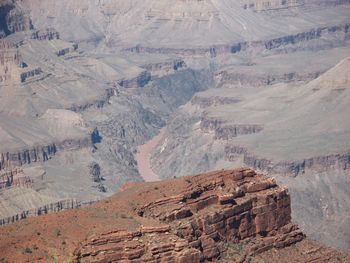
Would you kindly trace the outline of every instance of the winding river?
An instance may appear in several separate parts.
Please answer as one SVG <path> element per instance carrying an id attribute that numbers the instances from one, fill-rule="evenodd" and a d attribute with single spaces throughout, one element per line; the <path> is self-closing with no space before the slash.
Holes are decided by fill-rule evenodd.
<path id="1" fill-rule="evenodd" d="M 166 128 L 162 128 L 164 129 L 161 129 L 159 134 L 148 141 L 144 144 L 138 147 L 138 151 L 135 157 L 136 161 L 137 161 L 138 165 L 139 172 L 144 181 L 149 182 L 159 181 L 160 179 L 158 175 L 154 173 L 154 172 L 151 167 L 150 158 L 151 158 L 151 154 L 154 149 L 161 140 L 165 134 Z"/>

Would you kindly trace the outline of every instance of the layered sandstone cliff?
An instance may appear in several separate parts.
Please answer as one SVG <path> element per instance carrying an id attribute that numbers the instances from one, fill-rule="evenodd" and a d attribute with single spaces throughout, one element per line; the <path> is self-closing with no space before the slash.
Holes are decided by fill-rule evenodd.
<path id="1" fill-rule="evenodd" d="M 248 169 L 237 169 L 239 170 L 220 171 L 150 184 L 129 184 L 122 188 L 122 192 L 107 200 L 103 201 L 84 209 L 28 219 L 19 223 L 22 227 L 16 225 L 0 228 L 0 246 L 5 252 L 2 256 L 4 260 L 15 262 L 18 258 L 41 262 L 55 256 L 58 261 L 70 260 L 74 262 L 198 262 L 216 261 L 223 258 L 232 262 L 245 262 L 268 250 L 272 255 L 296 243 L 298 247 L 291 262 L 310 260 L 317 260 L 320 256 L 320 252 L 305 253 L 302 247 L 309 242 L 299 228 L 291 222 L 290 198 L 287 188 L 278 186 L 274 180 Z M 327 250 L 327 256 L 335 262 L 346 262 L 346 255 L 332 250 Z M 227 254 L 236 243 L 247 248 L 236 254 Z M 56 229 L 52 235 L 44 229 Z M 321 250 L 319 245 L 313 244 L 314 248 Z M 61 248 L 52 250 L 56 246 Z"/>

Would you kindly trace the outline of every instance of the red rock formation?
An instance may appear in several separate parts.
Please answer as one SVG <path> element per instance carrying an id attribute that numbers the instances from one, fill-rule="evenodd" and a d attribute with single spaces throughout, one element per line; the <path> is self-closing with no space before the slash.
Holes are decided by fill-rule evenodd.
<path id="1" fill-rule="evenodd" d="M 290 223 L 290 198 L 286 189 L 278 187 L 274 180 L 261 175 L 256 175 L 254 171 L 244 169 L 236 171 L 228 171 L 216 172 L 185 179 L 186 183 L 174 195 L 147 203 L 135 210 L 139 216 L 160 221 L 157 227 L 142 227 L 136 231 L 116 231 L 88 239 L 75 253 L 80 262 L 101 262 L 117 260 L 138 260 L 155 262 L 159 259 L 169 262 L 197 262 L 218 259 L 225 248 L 226 242 L 238 242 L 247 238 L 256 237 L 267 238 L 257 250 L 284 247 L 302 240 L 304 236 L 297 226 Z"/>
<path id="2" fill-rule="evenodd" d="M 215 261 L 223 257 L 231 262 L 243 262 L 268 251 L 271 257 L 276 254 L 283 254 L 284 248 L 290 254 L 290 245 L 298 246 L 298 250 L 291 258 L 281 257 L 271 262 L 302 262 L 326 257 L 336 262 L 346 262 L 346 255 L 331 249 L 325 250 L 314 242 L 312 247 L 328 253 L 318 252 L 307 252 L 302 247 L 310 243 L 296 225 L 291 223 L 290 197 L 286 188 L 277 186 L 274 180 L 248 169 L 226 171 L 219 171 L 161 182 L 129 184 L 113 197 L 95 204 L 87 208 L 20 221 L 21 227 L 17 225 L 0 228 L 0 247 L 5 252 L 2 256 L 4 260 L 14 262 L 18 259 L 39 262 L 43 262 L 51 256 L 62 262 L 69 260 L 74 262 L 177 262 L 181 263 Z M 228 254 L 237 244 L 246 248 L 234 254 Z M 36 244 L 33 248 L 23 248 L 29 244 Z M 56 229 L 56 234 L 52 235 L 52 229 Z M 57 249 L 63 244 L 65 249 Z M 22 253 L 23 249 L 31 253 Z"/>

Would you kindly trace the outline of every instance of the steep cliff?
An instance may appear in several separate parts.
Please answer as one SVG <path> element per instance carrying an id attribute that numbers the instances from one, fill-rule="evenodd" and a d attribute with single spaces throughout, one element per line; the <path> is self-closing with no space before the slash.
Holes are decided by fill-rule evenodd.
<path id="1" fill-rule="evenodd" d="M 62 38 L 94 47 L 104 45 L 112 49 L 121 48 L 137 52 L 156 53 L 175 53 L 185 55 L 201 55 L 206 54 L 213 55 L 230 52 L 234 53 L 244 47 L 247 40 L 262 41 L 259 45 L 270 39 L 282 36 L 286 36 L 288 43 L 292 38 L 296 42 L 301 42 L 306 39 L 310 32 L 324 26 L 325 17 L 330 25 L 340 25 L 348 22 L 348 0 L 321 1 L 293 0 L 273 0 L 269 1 L 253 0 L 229 1 L 225 0 L 217 1 L 210 0 L 194 1 L 180 1 L 165 0 L 160 3 L 154 0 L 140 1 L 122 0 L 114 1 L 90 1 L 78 0 L 74 2 L 68 1 L 57 2 L 52 0 L 45 1 L 33 0 L 27 0 L 23 2 L 31 12 L 31 17 L 35 26 L 47 28 L 54 27 L 61 33 Z M 70 21 L 76 30 L 69 30 Z"/>
<path id="2" fill-rule="evenodd" d="M 319 63 L 313 63 L 315 58 L 307 56 L 307 60 L 297 56 L 298 64 L 291 61 L 286 67 L 282 60 L 288 55 L 270 57 L 271 64 L 254 59 L 245 64 L 240 60 L 230 67 L 230 72 L 245 71 L 247 75 L 251 74 L 253 82 L 248 85 L 239 81 L 229 80 L 222 86 L 196 94 L 192 101 L 178 111 L 168 125 L 166 134 L 153 153 L 151 164 L 155 172 L 163 178 L 171 178 L 175 172 L 181 175 L 188 173 L 202 172 L 206 169 L 217 169 L 223 167 L 238 167 L 244 165 L 278 176 L 280 180 L 294 186 L 291 190 L 295 197 L 301 204 L 295 207 L 296 219 L 306 233 L 329 245 L 336 245 L 346 250 L 350 249 L 348 243 L 349 238 L 348 223 L 343 211 L 348 211 L 349 205 L 347 201 L 350 195 L 348 190 L 349 162 L 349 107 L 349 58 L 343 59 L 311 81 L 298 81 L 293 83 L 282 81 L 276 84 L 259 86 L 254 85 L 254 76 L 260 74 L 260 70 L 268 72 L 278 72 L 297 69 L 301 73 L 309 72 L 309 64 L 315 69 Z M 311 195 L 305 194 L 304 183 L 309 185 L 316 183 L 318 191 Z M 323 231 L 319 233 L 313 225 L 323 226 Z M 278 70 L 272 64 L 278 65 Z M 303 52 L 299 55 L 307 55 Z"/>
<path id="3" fill-rule="evenodd" d="M 27 10 L 26 11 L 21 8 L 13 1 L 9 0 L 5 0 L 0 2 L 0 38 L 4 37 L 12 33 L 33 29 L 33 26 Z"/>
<path id="4" fill-rule="evenodd" d="M 226 145 L 225 150 L 225 155 L 228 160 L 234 162 L 238 158 L 243 157 L 243 162 L 250 167 L 271 173 L 276 174 L 292 176 L 297 176 L 305 173 L 311 171 L 323 172 L 328 171 L 343 171 L 350 169 L 350 153 L 348 152 L 333 154 L 322 156 L 317 156 L 301 160 L 296 160 L 275 162 L 271 160 L 261 157 L 256 156 L 243 147 Z"/>
<path id="5" fill-rule="evenodd" d="M 96 202 L 96 200 L 90 201 L 84 201 L 84 202 L 71 199 L 67 200 L 63 200 L 57 202 L 44 205 L 44 206 L 29 210 L 23 211 L 22 213 L 14 215 L 4 218 L 0 218 L 0 226 L 3 226 L 15 223 L 18 221 L 23 220 L 30 217 L 35 217 L 45 215 L 47 214 L 60 212 L 66 210 L 74 209 L 79 208 L 90 205 Z"/>
<path id="6" fill-rule="evenodd" d="M 274 256 L 290 250 L 291 245 L 298 247 L 291 252 L 294 257 L 275 259 L 271 262 L 281 262 L 280 260 L 295 262 L 317 260 L 326 256 L 333 262 L 346 262 L 347 256 L 337 251 L 322 247 L 306 239 L 304 234 L 291 221 L 290 197 L 287 188 L 278 186 L 274 180 L 248 169 L 220 171 L 151 184 L 129 184 L 122 188 L 121 192 L 110 198 L 83 209 L 28 219 L 11 226 L 0 228 L 0 247 L 4 252 L 1 257 L 9 262 L 15 262 L 18 258 L 40 262 L 55 258 L 60 261 L 69 260 L 73 262 L 160 262 L 203 262 L 223 260 L 234 262 L 249 262 L 267 251 Z M 246 248 L 233 254 L 236 245 Z M 311 246 L 315 251 L 309 252 Z"/>

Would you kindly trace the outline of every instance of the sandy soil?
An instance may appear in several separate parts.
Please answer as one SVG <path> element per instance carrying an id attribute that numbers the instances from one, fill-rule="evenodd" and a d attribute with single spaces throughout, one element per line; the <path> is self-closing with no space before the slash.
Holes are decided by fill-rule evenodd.
<path id="1" fill-rule="evenodd" d="M 159 134 L 144 144 L 138 147 L 138 151 L 135 157 L 138 164 L 138 166 L 139 172 L 141 176 L 146 182 L 150 182 L 159 181 L 159 176 L 155 174 L 151 167 L 150 160 L 152 151 L 157 145 L 163 137 L 165 133 L 166 129 L 167 128 L 162 128 L 164 129 L 161 129 Z"/>

